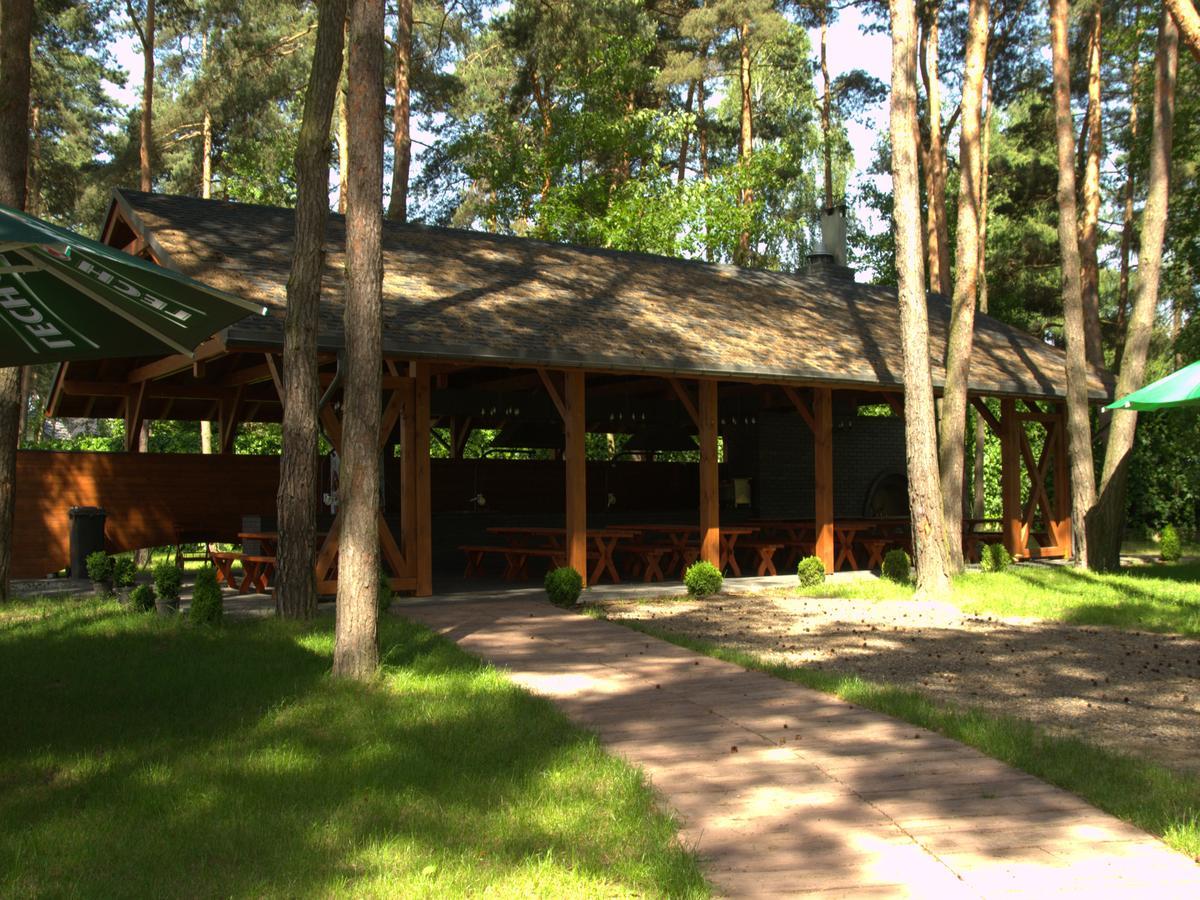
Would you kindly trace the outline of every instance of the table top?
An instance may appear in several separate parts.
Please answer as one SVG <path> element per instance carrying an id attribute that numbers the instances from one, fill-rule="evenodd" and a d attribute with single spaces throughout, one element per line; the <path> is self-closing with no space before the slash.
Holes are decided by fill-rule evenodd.
<path id="1" fill-rule="evenodd" d="M 613 526 L 622 531 L 645 532 L 692 533 L 697 533 L 701 530 L 699 525 L 638 524 Z M 761 529 L 758 525 L 721 525 L 718 530 L 723 534 L 738 535 L 755 533 Z"/>
<path id="2" fill-rule="evenodd" d="M 566 527 L 541 526 L 494 526 L 486 529 L 487 533 L 498 534 L 552 535 L 566 535 Z M 603 528 L 590 528 L 586 530 L 588 535 L 617 536 L 630 536 L 634 529 L 611 527 Z"/>

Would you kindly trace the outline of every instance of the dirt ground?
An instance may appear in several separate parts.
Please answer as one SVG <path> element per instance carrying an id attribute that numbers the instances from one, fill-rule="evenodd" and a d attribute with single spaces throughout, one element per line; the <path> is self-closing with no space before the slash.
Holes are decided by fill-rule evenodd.
<path id="1" fill-rule="evenodd" d="M 759 654 L 771 661 L 811 666 L 915 689 L 936 699 L 1030 720 L 1054 733 L 1076 735 L 1098 745 L 1156 761 L 1178 770 L 1200 773 L 1200 639 L 1026 620 L 969 616 L 949 604 L 908 601 L 868 602 L 850 600 L 721 595 L 707 600 L 607 601 L 602 604 L 610 617 L 642 620 L 657 627 Z"/>

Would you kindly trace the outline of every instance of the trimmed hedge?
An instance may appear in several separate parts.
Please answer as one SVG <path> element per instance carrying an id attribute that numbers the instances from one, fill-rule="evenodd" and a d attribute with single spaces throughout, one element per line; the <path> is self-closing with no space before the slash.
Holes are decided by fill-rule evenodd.
<path id="1" fill-rule="evenodd" d="M 909 582 L 911 573 L 911 560 L 909 556 L 903 549 L 895 548 L 887 552 L 882 560 L 881 571 L 882 577 L 896 582 L 903 583 Z"/>
<path id="2" fill-rule="evenodd" d="M 800 560 L 797 571 L 798 579 L 800 587 L 809 588 L 823 584 L 826 574 L 824 565 L 820 558 L 813 556 L 807 556 Z"/>
<path id="3" fill-rule="evenodd" d="M 582 577 L 575 569 L 568 567 L 557 567 L 546 574 L 544 585 L 549 601 L 559 607 L 570 608 L 576 604 L 581 594 L 583 587 Z"/>
<path id="4" fill-rule="evenodd" d="M 1165 561 L 1178 561 L 1182 556 L 1182 542 L 1177 529 L 1172 525 L 1168 524 L 1162 530 L 1159 547 L 1161 559 Z"/>
<path id="5" fill-rule="evenodd" d="M 1012 562 L 1012 558 L 1002 543 L 998 543 L 984 544 L 981 549 L 980 566 L 984 572 L 1003 572 Z"/>
<path id="6" fill-rule="evenodd" d="M 719 569 L 711 563 L 706 561 L 698 561 L 686 569 L 684 580 L 689 595 L 702 599 L 719 592 L 723 585 L 723 576 Z"/>
<path id="7" fill-rule="evenodd" d="M 190 609 L 189 618 L 193 624 L 211 625 L 215 626 L 221 624 L 223 613 L 222 595 L 216 581 L 216 572 L 211 568 L 204 568 L 197 572 Z"/>

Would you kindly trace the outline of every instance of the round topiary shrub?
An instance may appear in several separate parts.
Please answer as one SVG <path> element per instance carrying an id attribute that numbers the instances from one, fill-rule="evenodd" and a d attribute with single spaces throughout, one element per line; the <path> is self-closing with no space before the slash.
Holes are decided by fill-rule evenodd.
<path id="1" fill-rule="evenodd" d="M 137 572 L 137 565 L 134 559 L 128 556 L 116 557 L 112 560 L 112 577 L 114 584 L 117 588 L 128 588 L 134 585 Z"/>
<path id="2" fill-rule="evenodd" d="M 581 594 L 583 587 L 582 577 L 575 569 L 568 567 L 557 567 L 546 574 L 544 585 L 549 601 L 559 607 L 570 608 L 576 604 Z"/>
<path id="3" fill-rule="evenodd" d="M 154 608 L 155 602 L 155 592 L 153 586 L 146 584 L 135 586 L 130 594 L 129 601 L 131 608 L 140 612 L 146 612 Z"/>
<path id="4" fill-rule="evenodd" d="M 1159 546 L 1161 560 L 1167 561 L 1178 561 L 1182 555 L 1182 546 L 1180 536 L 1176 528 L 1168 523 L 1162 530 Z"/>
<path id="5" fill-rule="evenodd" d="M 719 569 L 711 563 L 706 561 L 697 561 L 688 567 L 683 578 L 689 595 L 702 599 L 717 593 L 721 590 L 723 583 L 723 577 Z"/>
<path id="6" fill-rule="evenodd" d="M 220 626 L 223 613 L 223 607 L 221 591 L 217 584 L 215 571 L 209 567 L 198 571 L 195 581 L 189 617 L 193 624 Z"/>
<path id="7" fill-rule="evenodd" d="M 1002 572 L 1011 564 L 1012 558 L 1002 543 L 998 543 L 984 544 L 981 549 L 980 566 L 983 572 Z"/>
<path id="8" fill-rule="evenodd" d="M 104 551 L 95 551 L 87 555 L 85 563 L 88 576 L 93 583 L 94 590 L 107 591 L 113 575 L 113 561 Z"/>
<path id="9" fill-rule="evenodd" d="M 807 588 L 816 587 L 824 582 L 826 574 L 823 562 L 817 556 L 807 556 L 799 561 L 797 573 L 800 587 Z"/>
<path id="10" fill-rule="evenodd" d="M 157 598 L 168 601 L 178 601 L 182 580 L 182 573 L 172 562 L 161 562 L 153 568 L 153 579 Z"/>
<path id="11" fill-rule="evenodd" d="M 911 560 L 909 556 L 903 549 L 895 548 L 887 552 L 882 560 L 881 571 L 882 577 L 900 583 L 906 583 L 910 580 L 911 568 Z"/>

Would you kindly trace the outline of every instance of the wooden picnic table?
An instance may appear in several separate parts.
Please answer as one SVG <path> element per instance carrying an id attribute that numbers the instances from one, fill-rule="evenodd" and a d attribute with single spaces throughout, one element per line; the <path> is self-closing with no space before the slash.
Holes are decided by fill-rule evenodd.
<path id="1" fill-rule="evenodd" d="M 681 569 L 695 560 L 698 556 L 699 549 L 690 540 L 701 532 L 699 525 L 662 524 L 627 524 L 613 527 L 636 534 L 655 533 L 664 535 L 671 542 L 675 560 L 679 563 Z M 741 576 L 741 570 L 733 553 L 739 537 L 756 533 L 759 527 L 744 525 L 719 526 L 719 568 L 723 570 L 728 566 L 733 576 Z"/>
<path id="2" fill-rule="evenodd" d="M 613 558 L 620 541 L 637 537 L 634 532 L 627 529 L 607 527 L 587 530 L 585 535 L 594 548 L 596 561 L 589 578 L 589 583 L 598 583 L 606 573 L 614 584 L 622 581 Z M 488 528 L 486 532 L 508 538 L 517 547 L 524 538 L 543 539 L 544 543 L 554 549 L 565 549 L 566 531 L 565 527 L 521 526 L 497 526 Z"/>
<path id="3" fill-rule="evenodd" d="M 844 562 L 849 561 L 851 569 L 858 569 L 858 562 L 852 546 L 865 532 L 880 531 L 879 539 L 865 542 L 864 546 L 868 553 L 867 568 L 873 568 L 882 564 L 883 553 L 890 538 L 900 537 L 899 531 L 910 527 L 910 520 L 905 518 L 867 518 L 863 519 L 836 519 L 833 524 L 837 549 L 835 560 L 835 571 L 841 569 Z"/>

